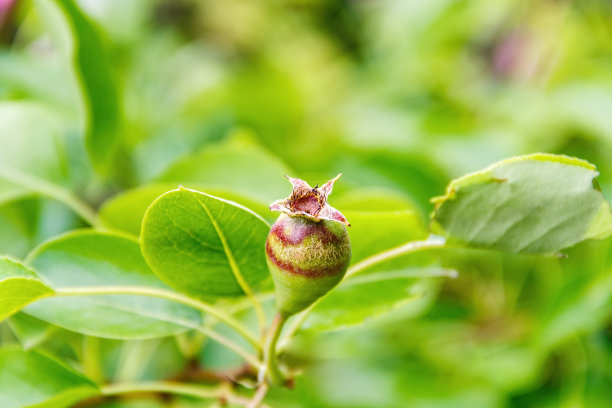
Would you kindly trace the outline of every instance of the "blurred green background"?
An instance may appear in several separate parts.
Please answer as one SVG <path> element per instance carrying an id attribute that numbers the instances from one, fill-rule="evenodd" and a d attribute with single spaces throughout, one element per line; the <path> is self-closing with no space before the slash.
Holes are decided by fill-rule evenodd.
<path id="1" fill-rule="evenodd" d="M 71 32 L 48 1 L 0 1 L 0 252 L 22 259 L 40 241 L 87 223 L 66 205 L 24 188 L 16 181 L 35 176 L 41 191 L 58 186 L 101 210 L 104 225 L 138 233 L 140 215 L 122 211 L 120 199 L 129 200 L 131 192 L 147 189 L 149 200 L 181 182 L 226 196 L 238 195 L 269 219 L 266 204 L 289 193 L 284 173 L 308 180 L 314 186 L 343 171 L 330 203 L 342 210 L 343 201 L 359 209 L 359 197 L 380 197 L 379 209 L 416 208 L 425 222 L 432 208 L 429 198 L 442 194 L 448 180 L 510 156 L 541 151 L 577 156 L 598 165 L 603 195 L 612 199 L 612 2 L 604 0 L 394 0 L 202 0 L 89 0 L 76 2 L 100 32 L 101 48 Z M 294 390 L 272 390 L 268 402 L 277 407 L 612 407 L 612 283 L 609 241 L 583 243 L 563 258 L 518 256 L 485 251 L 449 250 L 439 253 L 442 265 L 458 270 L 458 278 L 437 280 L 435 293 L 417 310 L 402 307 L 385 317 L 346 331 L 300 335 L 288 350 L 288 356 L 306 367 Z M 180 371 L 182 361 L 175 342 L 156 340 L 120 344 L 109 340 L 106 372 L 122 378 L 163 378 Z M 92 104 L 83 99 L 70 53 L 76 39 L 90 49 L 85 73 L 93 77 L 99 128 L 117 136 L 110 150 L 100 146 L 103 165 L 93 167 L 82 142 Z M 57 330 L 47 336 L 45 347 L 65 357 L 76 335 Z M 104 406 L 155 408 L 167 403 L 151 400 Z M 2 326 L 2 342 L 15 342 L 15 324 Z M 219 351 L 207 348 L 201 359 L 214 367 Z M 181 399 L 166 406 L 208 406 Z"/>

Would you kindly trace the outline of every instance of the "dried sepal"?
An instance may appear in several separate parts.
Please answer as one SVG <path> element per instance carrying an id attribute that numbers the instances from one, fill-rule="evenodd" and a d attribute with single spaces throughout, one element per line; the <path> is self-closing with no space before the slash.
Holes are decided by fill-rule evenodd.
<path id="1" fill-rule="evenodd" d="M 340 211 L 330 206 L 327 202 L 327 198 L 331 193 L 335 182 L 341 175 L 341 173 L 334 178 L 328 181 L 321 187 L 316 186 L 313 188 L 308 183 L 303 180 L 286 176 L 293 186 L 292 194 L 287 198 L 276 201 L 270 205 L 270 210 L 283 212 L 291 216 L 302 216 L 316 221 L 325 220 L 330 220 L 337 221 L 349 226 L 351 225 Z"/>

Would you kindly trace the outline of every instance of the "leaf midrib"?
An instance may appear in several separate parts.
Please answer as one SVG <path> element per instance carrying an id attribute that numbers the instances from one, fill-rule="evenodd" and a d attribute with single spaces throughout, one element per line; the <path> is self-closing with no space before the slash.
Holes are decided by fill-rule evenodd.
<path id="1" fill-rule="evenodd" d="M 206 213 L 210 220 L 222 244 L 222 246 L 233 274 L 237 282 L 241 288 L 248 296 L 252 296 L 252 291 L 241 272 L 239 267 L 234 258 L 226 238 L 223 232 L 217 222 L 212 215 L 206 204 L 198 197 L 197 193 L 190 191 L 191 194 Z"/>

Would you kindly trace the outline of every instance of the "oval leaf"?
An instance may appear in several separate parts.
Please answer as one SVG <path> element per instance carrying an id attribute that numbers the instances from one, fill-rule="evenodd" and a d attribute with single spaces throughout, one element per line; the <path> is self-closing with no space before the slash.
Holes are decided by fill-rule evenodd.
<path id="1" fill-rule="evenodd" d="M 143 296 L 113 295 L 58 297 L 44 299 L 27 307 L 25 312 L 45 321 L 76 332 L 102 337 L 122 339 L 145 338 L 164 336 L 184 331 L 186 327 L 193 327 L 201 323 L 201 317 L 198 312 L 182 305 L 162 299 Z M 148 267 L 143 258 L 137 241 L 115 234 L 90 231 L 75 231 L 67 234 L 42 245 L 30 255 L 29 262 L 43 279 L 56 289 L 75 287 L 116 286 L 138 286 L 160 288 L 167 288 Z"/>
<path id="2" fill-rule="evenodd" d="M 53 294 L 53 290 L 43 283 L 40 280 L 34 271 L 17 262 L 7 258 L 0 258 L 0 321 L 13 314 L 32 302 Z"/>
<path id="3" fill-rule="evenodd" d="M 66 156 L 65 141 L 60 137 L 65 127 L 59 113 L 51 108 L 42 104 L 27 102 L 12 102 L 0 102 L 0 143 L 2 147 L 0 151 L 0 202 L 11 200 L 24 196 L 31 190 L 38 191 L 34 186 L 23 182 L 21 174 L 26 174 L 28 179 L 40 179 L 52 183 L 60 184 L 65 182 L 65 164 L 62 159 Z"/>
<path id="4" fill-rule="evenodd" d="M 70 406 L 79 401 L 99 394 L 99 389 L 92 381 L 45 355 L 34 351 L 24 351 L 14 348 L 0 349 L 0 402 L 0 406 L 4 408 L 21 408 L 25 407 L 48 408 L 61 408 Z"/>
<path id="5" fill-rule="evenodd" d="M 106 201 L 102 206 L 99 213 L 100 219 L 107 227 L 138 235 L 139 235 L 144 215 L 147 209 L 153 202 L 158 197 L 164 193 L 177 187 L 177 184 L 163 183 L 156 183 L 143 186 L 124 192 Z M 234 193 L 220 190 L 207 190 L 212 194 L 218 197 L 233 201 L 252 209 L 259 214 L 273 214 L 269 211 L 268 207 L 245 198 Z"/>
<path id="6" fill-rule="evenodd" d="M 325 296 L 314 306 L 302 327 L 307 330 L 333 330 L 361 324 L 387 313 L 396 308 L 410 304 L 412 315 L 424 310 L 433 299 L 431 295 L 435 292 L 431 279 L 425 281 L 423 277 L 446 277 L 452 275 L 452 271 L 441 269 L 388 271 L 351 277 Z"/>
<path id="7" fill-rule="evenodd" d="M 119 94 L 108 58 L 105 52 L 103 43 L 96 27 L 83 13 L 72 0 L 55 0 L 57 5 L 61 11 L 71 32 L 73 65 L 80 87 L 82 101 L 85 113 L 85 142 L 90 159 L 96 168 L 104 173 L 110 170 L 109 164 L 113 157 L 118 139 L 118 131 L 120 119 Z"/>
<path id="8" fill-rule="evenodd" d="M 286 181 L 278 175 L 291 174 L 290 170 L 278 159 L 256 145 L 237 140 L 231 142 L 208 147 L 200 152 L 180 160 L 159 177 L 159 181 L 172 182 L 176 184 L 205 186 L 207 192 L 209 188 L 218 189 L 229 189 L 243 196 L 262 203 L 266 205 L 286 195 L 287 186 Z"/>
<path id="9" fill-rule="evenodd" d="M 594 179 L 598 174 L 594 166 L 584 161 L 570 157 L 545 154 L 536 154 L 501 161 L 482 171 L 473 173 L 453 181 L 448 187 L 446 195 L 433 200 L 436 206 L 433 216 L 433 231 L 470 246 L 528 253 L 553 253 L 589 238 L 603 238 L 612 234 L 612 216 L 609 205 L 604 199 Z"/>
<path id="10" fill-rule="evenodd" d="M 242 284 L 255 285 L 269 276 L 263 249 L 270 228 L 262 218 L 246 208 L 235 203 L 199 192 L 182 188 L 167 193 L 159 197 L 148 209 L 143 220 L 141 242 L 145 259 L 162 280 L 175 289 L 198 297 L 239 295 L 243 293 Z"/>
<path id="11" fill-rule="evenodd" d="M 357 188 L 342 192 L 335 196 L 333 201 L 335 206 L 343 210 L 343 212 L 354 211 L 392 211 L 415 210 L 414 204 L 403 194 L 396 190 L 377 187 L 367 187 L 365 188 Z"/>
<path id="12" fill-rule="evenodd" d="M 348 229 L 352 247 L 351 264 L 354 264 L 372 255 L 400 245 L 408 241 L 427 238 L 428 233 L 423 222 L 415 211 L 405 210 L 403 211 L 359 211 L 355 212 L 349 211 L 344 212 L 345 216 L 351 223 L 351 228 Z"/>
<path id="13" fill-rule="evenodd" d="M 24 313 L 16 313 L 7 320 L 8 325 L 15 336 L 24 349 L 31 349 L 38 346 L 56 333 L 59 329 L 57 326 L 51 325 Z"/>

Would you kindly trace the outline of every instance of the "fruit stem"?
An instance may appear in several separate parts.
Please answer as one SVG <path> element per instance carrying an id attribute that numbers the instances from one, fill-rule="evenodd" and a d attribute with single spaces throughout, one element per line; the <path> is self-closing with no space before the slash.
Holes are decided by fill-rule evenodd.
<path id="1" fill-rule="evenodd" d="M 285 378 L 278 365 L 276 347 L 277 343 L 284 325 L 288 317 L 280 313 L 277 313 L 270 327 L 264 348 L 264 367 L 265 373 L 271 385 L 280 385 L 284 382 Z M 263 377 L 259 379 L 263 381 Z"/>

